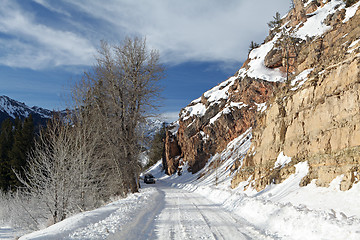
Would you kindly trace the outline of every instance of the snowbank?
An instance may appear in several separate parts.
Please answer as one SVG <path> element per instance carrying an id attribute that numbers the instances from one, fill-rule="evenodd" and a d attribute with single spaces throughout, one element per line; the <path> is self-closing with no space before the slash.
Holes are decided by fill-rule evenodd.
<path id="1" fill-rule="evenodd" d="M 230 189 L 232 174 L 230 169 L 236 159 L 241 160 L 250 146 L 251 128 L 246 133 L 230 143 L 225 151 L 212 157 L 206 167 L 197 175 L 184 172 L 182 176 L 167 176 L 163 178 L 171 181 L 174 186 L 198 193 L 250 222 L 255 227 L 277 238 L 288 239 L 360 239 L 360 209 L 357 202 L 360 197 L 360 183 L 356 184 L 347 192 L 340 191 L 341 176 L 334 180 L 328 188 L 317 187 L 314 181 L 306 187 L 300 187 L 299 183 L 308 172 L 308 162 L 301 162 L 295 165 L 297 171 L 282 183 L 270 185 L 260 192 L 250 188 L 244 191 L 241 183 L 237 189 Z M 280 153 L 277 167 L 281 167 L 292 160 Z M 210 165 L 218 160 L 220 165 L 218 169 L 211 169 Z"/>
<path id="2" fill-rule="evenodd" d="M 129 227 L 127 224 L 135 221 L 139 213 L 143 213 L 144 208 L 150 211 L 155 207 L 155 199 L 159 194 L 156 188 L 146 188 L 140 190 L 140 193 L 132 194 L 126 198 L 115 201 L 105 206 L 95 210 L 77 214 L 49 227 L 45 229 L 31 233 L 18 239 L 21 240 L 28 240 L 30 239 L 35 240 L 68 239 L 66 240 L 75 239 L 104 239 L 113 233 L 121 231 Z"/>
<path id="3" fill-rule="evenodd" d="M 275 69 L 267 68 L 264 63 L 267 54 L 273 47 L 275 43 L 278 39 L 277 35 L 274 39 L 252 50 L 249 55 L 250 62 L 248 63 L 249 69 L 246 71 L 241 71 L 240 74 L 241 77 L 249 76 L 249 77 L 257 79 L 260 79 L 271 82 L 282 82 L 286 80 L 284 73 L 282 73 L 279 69 Z"/>

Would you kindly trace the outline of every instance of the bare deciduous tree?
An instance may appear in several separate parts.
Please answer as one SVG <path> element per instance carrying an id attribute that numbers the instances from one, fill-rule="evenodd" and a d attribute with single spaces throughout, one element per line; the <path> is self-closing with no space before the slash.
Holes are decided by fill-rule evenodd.
<path id="1" fill-rule="evenodd" d="M 163 68 L 159 62 L 159 55 L 157 51 L 149 51 L 146 46 L 146 41 L 136 37 L 134 38 L 126 38 L 121 45 L 111 46 L 105 42 L 102 42 L 96 64 L 91 71 L 85 73 L 81 83 L 77 87 L 75 95 L 81 107 L 79 109 L 90 116 L 90 123 L 97 126 L 100 130 L 96 131 L 100 136 L 96 137 L 99 141 L 97 146 L 98 150 L 98 160 L 106 162 L 113 181 L 113 186 L 114 194 L 125 194 L 129 191 L 134 192 L 138 191 L 138 177 L 141 167 L 138 160 L 141 147 L 141 132 L 139 126 L 157 106 L 156 101 L 159 96 L 160 90 L 158 86 L 158 82 L 163 76 Z"/>
<path id="2" fill-rule="evenodd" d="M 145 40 L 138 38 L 127 38 L 122 45 L 110 47 L 107 43 L 102 42 L 96 64 L 90 71 L 85 73 L 81 81 L 73 89 L 74 111 L 69 111 L 67 117 L 55 116 L 48 124 L 46 129 L 41 132 L 34 149 L 29 156 L 28 165 L 24 175 L 16 174 L 25 187 L 24 192 L 28 194 L 34 199 L 38 199 L 45 213 L 42 218 L 51 218 L 51 222 L 55 223 L 64 219 L 70 214 L 90 209 L 98 206 L 100 201 L 107 200 L 113 195 L 126 195 L 129 191 L 134 192 L 138 191 L 138 179 L 141 168 L 139 161 L 142 137 L 141 130 L 141 124 L 156 107 L 155 103 L 159 94 L 158 82 L 163 76 L 163 68 L 159 63 L 159 54 L 155 51 L 147 51 Z"/>
<path id="3" fill-rule="evenodd" d="M 64 121 L 61 117 L 54 117 L 48 124 L 46 130 L 42 131 L 34 148 L 29 157 L 27 170 L 24 177 L 17 175 L 21 182 L 24 184 L 26 193 L 39 200 L 40 204 L 44 209 L 44 215 L 51 217 L 53 224 L 64 219 L 70 214 L 92 208 L 97 206 L 97 199 L 96 195 L 101 179 L 96 175 L 97 163 L 91 159 L 93 152 L 91 149 L 91 145 L 87 145 L 86 136 L 67 120 Z"/>

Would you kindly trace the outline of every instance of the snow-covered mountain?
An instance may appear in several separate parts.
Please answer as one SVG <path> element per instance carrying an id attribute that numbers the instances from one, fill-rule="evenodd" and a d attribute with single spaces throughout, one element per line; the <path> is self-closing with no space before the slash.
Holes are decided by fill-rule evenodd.
<path id="1" fill-rule="evenodd" d="M 23 119 L 27 117 L 31 114 L 34 120 L 35 124 L 45 124 L 48 119 L 52 117 L 52 111 L 42 108 L 34 106 L 35 107 L 30 107 L 25 104 L 10 98 L 6 96 L 0 96 L 0 123 L 4 120 L 8 118 L 10 118 L 14 119 L 18 117 L 18 118 Z"/>
<path id="2" fill-rule="evenodd" d="M 162 128 L 163 124 L 168 125 L 168 123 L 158 118 L 149 118 L 147 119 L 146 120 L 145 127 L 145 131 L 148 137 L 152 137 Z"/>
<path id="3" fill-rule="evenodd" d="M 4 96 L 0 96 L 0 126 L 2 121 L 8 118 L 14 119 L 18 117 L 18 118 L 23 119 L 27 117 L 31 114 L 36 124 L 42 124 L 42 125 L 46 124 L 46 121 L 52 117 L 53 111 L 39 107 L 35 106 L 31 107 L 27 106 L 26 104 L 10 98 L 10 97 L 2 95 Z M 162 126 L 165 122 L 158 118 L 148 118 L 143 126 L 144 132 L 146 136 L 151 138 L 154 134 L 160 130 Z M 60 111 L 63 113 L 65 111 Z"/>

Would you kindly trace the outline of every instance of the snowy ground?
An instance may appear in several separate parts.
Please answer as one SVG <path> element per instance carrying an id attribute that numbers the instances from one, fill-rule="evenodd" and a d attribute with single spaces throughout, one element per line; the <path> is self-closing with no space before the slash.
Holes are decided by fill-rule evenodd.
<path id="1" fill-rule="evenodd" d="M 212 157 L 206 168 L 198 174 L 204 176 L 200 178 L 185 172 L 180 176 L 169 177 L 174 186 L 202 195 L 220 206 L 245 219 L 259 230 L 264 232 L 278 239 L 356 239 L 360 239 L 360 210 L 359 206 L 360 192 L 360 183 L 356 184 L 348 192 L 340 191 L 340 183 L 343 176 L 336 177 L 328 188 L 317 187 L 314 180 L 306 187 L 299 187 L 300 180 L 309 173 L 307 161 L 296 164 L 296 172 L 281 184 L 271 184 L 259 193 L 250 187 L 244 191 L 244 185 L 248 185 L 248 181 L 239 185 L 237 189 L 230 189 L 230 182 L 232 178 L 230 167 L 234 161 L 244 155 L 250 146 L 251 130 L 249 131 L 228 144 L 227 150 Z M 210 163 L 218 160 L 223 164 L 216 170 L 211 170 Z M 292 160 L 285 156 L 279 156 L 282 165 Z"/>
<path id="2" fill-rule="evenodd" d="M 15 237 L 19 235 L 19 231 L 14 230 L 12 227 L 8 226 L 1 226 L 0 229 L 0 239 L 15 239 L 17 238 Z"/>
<path id="3" fill-rule="evenodd" d="M 27 235 L 20 238 L 21 240 L 30 239 L 54 240 L 63 239 L 105 239 L 115 232 L 123 231 L 136 222 L 140 216 L 141 217 L 147 214 L 147 211 L 151 211 L 157 207 L 156 203 L 160 195 L 158 190 L 155 188 L 145 188 L 139 193 L 131 195 L 125 199 L 118 200 L 98 209 L 91 211 L 82 213 L 75 215 L 47 228 Z"/>
<path id="4" fill-rule="evenodd" d="M 283 184 L 270 186 L 262 192 L 246 194 L 242 191 L 225 188 L 225 177 L 216 185 L 213 173 L 207 177 L 200 179 L 193 175 L 184 172 L 182 176 L 165 176 L 159 171 L 160 163 L 152 171 L 158 178 L 156 185 L 144 185 L 140 193 L 132 195 L 125 199 L 121 199 L 99 209 L 76 215 L 46 229 L 24 236 L 19 239 L 167 239 L 360 239 L 360 221 L 358 217 L 359 208 L 354 209 L 352 216 L 345 210 L 355 205 L 359 197 L 359 186 L 355 186 L 353 192 L 341 192 L 336 189 L 336 179 L 330 188 L 318 188 L 313 185 L 303 188 L 297 187 L 295 183 L 300 179 L 306 166 L 306 162 L 299 166 L 296 174 Z M 354 202 L 350 207 L 343 203 L 345 197 L 350 197 Z M 11 239 L 11 229 L 4 229 L 3 233 L 6 239 Z M 337 206 L 336 210 L 326 207 L 327 202 L 331 206 Z M 328 198 L 328 202 L 322 201 Z"/>
<path id="5" fill-rule="evenodd" d="M 20 239 L 104 239 L 196 239 L 273 239 L 273 237 L 261 230 L 258 230 L 251 224 L 244 219 L 232 213 L 205 197 L 199 194 L 179 188 L 171 187 L 169 178 L 161 179 L 154 185 L 145 185 L 140 194 L 135 194 L 126 199 L 120 200 L 99 209 L 85 213 L 76 215 L 46 229 L 21 237 Z"/>
<path id="6" fill-rule="evenodd" d="M 160 181 L 156 187 L 162 196 L 157 203 L 158 207 L 149 214 L 150 218 L 142 218 L 138 221 L 135 221 L 132 226 L 119 233 L 110 236 L 109 239 L 159 239 L 163 240 L 174 239 L 240 239 L 271 239 L 264 233 L 257 230 L 245 220 L 227 211 L 217 204 L 211 201 L 202 195 L 182 189 L 170 187 L 166 180 Z"/>
<path id="7" fill-rule="evenodd" d="M 305 187 L 299 187 L 299 183 L 308 170 L 307 161 L 296 164 L 296 172 L 281 184 L 269 186 L 259 193 L 249 187 L 245 192 L 241 183 L 237 189 L 230 189 L 231 174 L 230 167 L 235 159 L 241 158 L 250 146 L 251 134 L 250 130 L 230 143 L 225 151 L 212 157 L 207 165 L 199 174 L 193 175 L 186 171 L 180 176 L 175 175 L 170 177 L 163 174 L 160 162 L 150 170 L 157 179 L 157 183 L 153 185 L 144 185 L 139 194 L 134 194 L 125 199 L 121 199 L 101 208 L 76 215 L 46 229 L 21 237 L 20 239 L 167 239 L 329 239 L 360 239 L 360 209 L 357 204 L 360 197 L 360 184 L 356 184 L 349 191 L 343 192 L 338 189 L 342 176 L 334 179 L 329 188 L 316 187 L 314 182 Z M 18 234 L 12 228 L 0 228 L 0 239 L 13 239 Z M 210 164 L 219 163 L 219 168 L 213 169 Z M 290 160 L 286 159 L 280 163 L 285 164 Z"/>

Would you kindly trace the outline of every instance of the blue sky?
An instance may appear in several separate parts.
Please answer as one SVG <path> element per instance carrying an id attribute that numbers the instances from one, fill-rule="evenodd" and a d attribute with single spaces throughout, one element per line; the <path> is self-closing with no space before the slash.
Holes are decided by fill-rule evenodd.
<path id="1" fill-rule="evenodd" d="M 101 39 L 117 45 L 125 36 L 146 36 L 148 48 L 159 49 L 162 63 L 166 66 L 166 77 L 161 83 L 164 89 L 161 112 L 173 118 L 180 109 L 209 89 L 233 75 L 247 58 L 249 42 L 254 41 L 261 43 L 268 33 L 267 23 L 277 11 L 285 15 L 290 6 L 290 0 L 181 0 L 28 0 L 0 0 L 0 73 L 1 95 L 6 95 L 30 106 L 38 106 L 50 109 L 62 109 L 67 106 L 69 93 L 72 83 L 81 77 L 82 73 L 90 68 L 94 61 L 95 54 Z"/>

